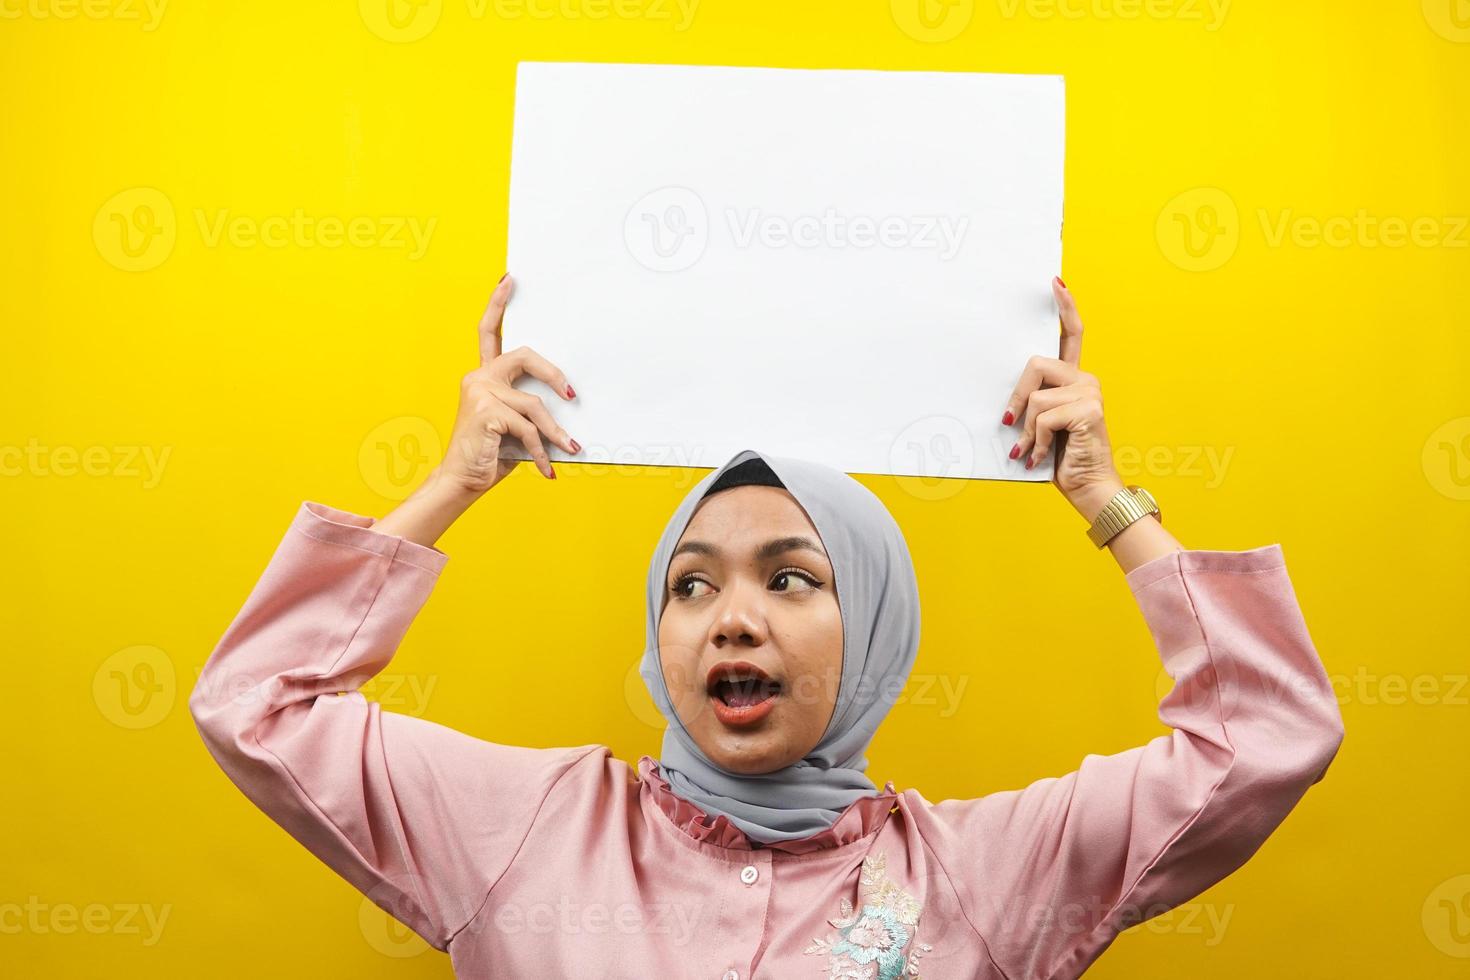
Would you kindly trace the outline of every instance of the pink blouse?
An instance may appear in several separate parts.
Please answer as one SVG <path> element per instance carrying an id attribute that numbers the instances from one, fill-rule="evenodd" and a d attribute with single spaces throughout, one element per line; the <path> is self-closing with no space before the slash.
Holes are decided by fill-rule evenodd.
<path id="1" fill-rule="evenodd" d="M 415 717 L 384 711 L 355 690 L 385 668 L 448 559 L 442 551 L 369 530 L 373 519 L 309 502 L 303 504 L 256 587 L 212 654 L 190 698 L 191 713 L 211 753 L 244 795 L 339 874 L 450 957 L 461 977 L 744 978 L 1076 978 L 1123 929 L 1188 901 L 1241 866 L 1328 768 L 1344 735 L 1337 701 L 1305 626 L 1277 544 L 1240 552 L 1189 550 L 1155 558 L 1125 576 L 1175 685 L 1158 710 L 1171 732 L 1117 755 L 1085 755 L 1076 771 L 1010 791 L 931 803 L 915 789 L 885 791 L 849 806 L 832 827 L 802 840 L 762 846 L 671 793 L 652 756 L 642 756 L 635 770 L 602 745 L 532 748 L 486 742 Z"/>

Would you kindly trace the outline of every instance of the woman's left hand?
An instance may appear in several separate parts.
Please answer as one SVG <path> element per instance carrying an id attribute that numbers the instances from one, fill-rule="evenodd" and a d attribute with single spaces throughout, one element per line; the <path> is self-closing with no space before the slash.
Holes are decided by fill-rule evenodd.
<path id="1" fill-rule="evenodd" d="M 1026 456 L 1028 470 L 1055 450 L 1056 458 L 1053 481 L 1063 495 L 1089 522 L 1124 484 L 1115 468 L 1103 414 L 1102 392 L 1097 377 L 1079 368 L 1083 327 L 1073 298 L 1060 278 L 1054 278 L 1051 285 L 1060 313 L 1062 333 L 1058 358 L 1032 356 L 1005 407 L 1003 425 L 1023 424 L 1021 434 L 1010 455 L 1014 460 Z"/>

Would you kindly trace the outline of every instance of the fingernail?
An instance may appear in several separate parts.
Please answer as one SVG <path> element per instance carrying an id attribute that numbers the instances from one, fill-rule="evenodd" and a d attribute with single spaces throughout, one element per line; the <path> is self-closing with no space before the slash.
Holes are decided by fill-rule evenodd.
<path id="1" fill-rule="evenodd" d="M 497 283 L 497 285 L 503 282 L 508 275 L 508 272 L 505 272 Z"/>
<path id="2" fill-rule="evenodd" d="M 1014 420 L 1014 414 L 1009 410 L 1007 410 L 1002 417 L 1002 424 L 1008 426 L 1012 424 Z"/>
<path id="3" fill-rule="evenodd" d="M 1064 289 L 1067 288 L 1066 284 L 1061 277 L 1057 277 L 1057 281 Z"/>
<path id="4" fill-rule="evenodd" d="M 1035 457 L 1028 457 L 1025 467 L 1028 470 L 1032 468 L 1035 462 Z"/>
<path id="5" fill-rule="evenodd" d="M 574 453 L 580 453 L 582 448 L 578 441 L 573 438 L 570 442 L 572 449 Z"/>
<path id="6" fill-rule="evenodd" d="M 1015 443 L 1011 449 L 1009 455 L 1010 460 L 1018 458 L 1020 451 L 1019 443 Z"/>
<path id="7" fill-rule="evenodd" d="M 553 466 L 549 465 L 548 467 L 550 471 L 550 479 L 556 479 L 556 474 Z"/>
<path id="8" fill-rule="evenodd" d="M 575 398 L 576 394 L 574 388 L 569 384 L 567 384 L 566 388 L 567 398 Z"/>

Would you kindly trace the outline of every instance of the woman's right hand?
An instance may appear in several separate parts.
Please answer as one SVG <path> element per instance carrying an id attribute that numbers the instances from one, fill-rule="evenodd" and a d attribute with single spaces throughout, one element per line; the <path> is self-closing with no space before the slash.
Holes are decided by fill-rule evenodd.
<path id="1" fill-rule="evenodd" d="M 554 419 L 541 398 L 512 387 L 515 380 L 526 373 L 548 384 L 567 401 L 576 396 L 561 370 L 527 346 L 502 354 L 500 333 L 506 306 L 515 284 L 507 273 L 494 290 L 479 326 L 480 366 L 463 376 L 457 417 L 444 459 L 411 495 L 384 518 L 372 524 L 372 529 L 431 547 L 450 525 L 478 498 L 510 474 L 522 460 L 501 457 L 504 436 L 518 438 L 547 479 L 556 478 L 542 436 L 574 454 L 582 448 Z"/>
<path id="2" fill-rule="evenodd" d="M 440 475 L 467 492 L 482 495 L 510 474 L 522 460 L 500 456 L 505 435 L 518 439 L 548 479 L 556 478 L 542 436 L 571 453 L 581 452 L 581 447 L 552 416 L 541 398 L 513 387 L 513 381 L 526 373 L 544 382 L 569 402 L 575 395 L 562 370 L 525 345 L 506 353 L 501 352 L 501 325 L 514 282 L 507 273 L 494 290 L 479 326 L 480 366 L 463 376 L 458 412 Z"/>

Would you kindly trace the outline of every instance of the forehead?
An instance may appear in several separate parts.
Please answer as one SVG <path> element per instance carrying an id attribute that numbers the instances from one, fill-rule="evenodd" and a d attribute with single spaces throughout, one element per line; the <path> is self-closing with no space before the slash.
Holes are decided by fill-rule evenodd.
<path id="1" fill-rule="evenodd" d="M 721 491 L 702 500 L 679 540 L 715 538 L 735 543 L 747 538 L 764 540 L 779 534 L 805 534 L 821 543 L 819 534 L 805 511 L 786 489 L 761 485 L 745 485 Z"/>

